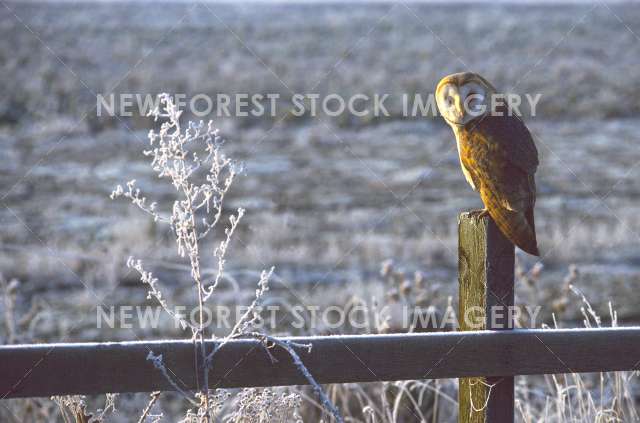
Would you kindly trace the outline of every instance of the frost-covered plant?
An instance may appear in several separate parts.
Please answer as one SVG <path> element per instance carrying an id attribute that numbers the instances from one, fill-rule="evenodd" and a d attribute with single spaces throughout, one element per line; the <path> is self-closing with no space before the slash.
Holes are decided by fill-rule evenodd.
<path id="1" fill-rule="evenodd" d="M 0 312 L 2 324 L 0 324 L 0 344 L 4 344 L 25 343 L 34 342 L 35 334 L 35 329 L 40 321 L 43 304 L 37 297 L 31 299 L 31 305 L 28 311 L 20 313 L 16 310 L 16 305 L 19 300 L 19 295 L 20 281 L 16 279 L 5 280 L 2 274 L 0 274 Z"/>
<path id="2" fill-rule="evenodd" d="M 184 329 L 190 329 L 198 350 L 199 368 L 203 369 L 207 353 L 204 341 L 207 336 L 203 312 L 206 301 L 212 296 L 224 273 L 225 255 L 232 236 L 244 212 L 241 208 L 231 215 L 224 231 L 224 236 L 212 254 L 217 262 L 217 272 L 212 280 L 205 280 L 201 273 L 204 257 L 201 247 L 203 241 L 221 222 L 224 199 L 238 171 L 238 166 L 221 152 L 222 141 L 211 121 L 207 124 L 190 122 L 183 132 L 180 122 L 181 112 L 168 94 L 162 94 L 160 98 L 160 107 L 150 113 L 156 119 L 165 118 L 158 132 L 149 131 L 150 148 L 143 153 L 151 158 L 151 166 L 160 179 L 168 180 L 176 190 L 177 198 L 173 202 L 170 213 L 165 214 L 157 209 L 157 202 L 148 203 L 135 184 L 135 180 L 129 181 L 124 188 L 119 184 L 113 192 L 110 198 L 125 197 L 142 210 L 151 215 L 155 221 L 169 224 L 175 236 L 179 257 L 188 258 L 197 296 L 197 323 L 191 322 L 174 312 L 163 295 L 157 278 L 144 268 L 141 260 L 130 258 L 126 265 L 140 273 L 141 281 L 148 286 L 148 298 L 155 298 L 165 311 L 178 321 Z M 209 413 L 209 403 L 207 371 L 203 371 L 200 410 L 200 414 L 206 417 Z M 256 296 L 257 303 L 267 289 L 271 271 L 262 273 Z M 163 370 L 162 357 L 150 354 L 149 358 L 157 368 Z"/>
<path id="3" fill-rule="evenodd" d="M 300 395 L 293 393 L 280 393 L 267 389 L 244 389 L 236 398 L 236 410 L 224 417 L 223 422 L 227 423 L 253 423 L 270 422 L 301 421 L 300 417 L 296 414 L 295 410 L 299 408 L 302 402 Z M 292 414 L 290 410 L 294 410 Z"/>
<path id="4" fill-rule="evenodd" d="M 58 406 L 62 420 L 66 423 L 102 423 L 106 421 L 108 415 L 116 410 L 115 400 L 118 394 L 106 394 L 105 406 L 93 413 L 88 413 L 85 401 L 85 397 L 77 395 L 63 396 L 54 396 L 51 398 Z"/>
<path id="5" fill-rule="evenodd" d="M 148 136 L 151 148 L 143 153 L 151 158 L 151 166 L 159 178 L 170 182 L 177 195 L 169 212 L 160 211 L 156 202 L 148 202 L 134 180 L 127 182 L 124 187 L 119 184 L 111 195 L 112 199 L 123 197 L 148 214 L 157 222 L 168 224 L 174 234 L 179 256 L 188 259 L 197 299 L 197 322 L 189 322 L 185 317 L 174 312 L 167 299 L 163 295 L 159 280 L 149 271 L 145 269 L 141 260 L 130 257 L 126 265 L 139 273 L 142 282 L 148 286 L 148 298 L 154 298 L 185 330 L 190 329 L 196 350 L 198 378 L 200 382 L 199 391 L 194 397 L 183 390 L 172 379 L 163 363 L 161 355 L 149 354 L 148 359 L 191 404 L 197 408 L 197 412 L 190 411 L 184 420 L 209 422 L 219 410 L 220 394 L 209 390 L 208 372 L 213 364 L 216 354 L 231 339 L 243 336 L 257 339 L 266 347 L 267 343 L 279 346 L 286 351 L 320 397 L 322 404 L 327 407 L 338 421 L 343 421 L 336 409 L 305 367 L 294 348 L 310 349 L 310 345 L 302 345 L 273 338 L 256 331 L 260 302 L 269 288 L 269 280 L 273 272 L 273 268 L 261 272 L 254 300 L 227 335 L 220 339 L 206 332 L 204 312 L 205 303 L 211 299 L 224 276 L 227 251 L 235 231 L 245 211 L 241 207 L 229 216 L 227 223 L 222 223 L 224 199 L 240 169 L 237 163 L 224 155 L 222 151 L 223 140 L 210 120 L 207 124 L 190 122 L 184 131 L 180 123 L 181 112 L 168 94 L 161 94 L 158 107 L 149 114 L 156 119 L 165 119 L 158 132 L 151 130 Z M 208 257 L 203 250 L 203 241 L 207 238 L 215 238 L 218 226 L 224 226 L 223 236 L 216 243 L 212 256 L 216 270 L 211 278 L 203 278 L 203 262 Z M 211 351 L 207 351 L 206 339 L 212 339 L 217 341 Z"/>

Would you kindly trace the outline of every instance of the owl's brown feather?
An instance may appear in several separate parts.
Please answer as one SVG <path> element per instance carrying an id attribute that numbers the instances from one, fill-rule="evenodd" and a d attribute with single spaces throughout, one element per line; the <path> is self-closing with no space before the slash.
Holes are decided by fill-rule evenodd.
<path id="1" fill-rule="evenodd" d="M 538 153 L 529 131 L 519 118 L 512 116 L 497 116 L 487 115 L 458 129 L 457 134 L 462 164 L 470 174 L 485 206 L 498 227 L 514 244 L 530 254 L 539 255 L 535 231 L 533 212 L 536 194 L 534 175 L 538 165 Z"/>

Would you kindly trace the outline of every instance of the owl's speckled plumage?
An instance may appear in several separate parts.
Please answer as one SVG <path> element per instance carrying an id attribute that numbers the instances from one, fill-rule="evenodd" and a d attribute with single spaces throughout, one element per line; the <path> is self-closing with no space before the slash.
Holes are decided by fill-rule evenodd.
<path id="1" fill-rule="evenodd" d="M 462 170 L 467 180 L 474 190 L 478 190 L 487 211 L 498 227 L 509 240 L 526 252 L 538 256 L 539 252 L 535 233 L 534 210 L 536 191 L 534 176 L 539 163 L 537 150 L 530 133 L 522 121 L 517 117 L 508 115 L 506 107 L 499 108 L 495 111 L 502 112 L 502 117 L 488 112 L 489 97 L 496 92 L 492 85 L 479 75 L 469 72 L 448 75 L 440 81 L 436 90 L 436 99 L 441 113 L 454 132 L 456 138 Z M 482 114 L 468 113 L 461 107 L 467 97 L 473 94 L 477 97 L 477 105 L 487 104 L 487 112 Z M 472 100 L 471 107 L 475 106 Z"/>

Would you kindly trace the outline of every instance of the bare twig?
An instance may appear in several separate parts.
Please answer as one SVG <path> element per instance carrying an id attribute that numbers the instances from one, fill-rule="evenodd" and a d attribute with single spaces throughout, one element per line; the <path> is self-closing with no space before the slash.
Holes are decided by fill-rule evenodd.
<path id="1" fill-rule="evenodd" d="M 143 412 L 138 421 L 138 423 L 144 423 L 145 420 L 149 414 L 154 404 L 155 404 L 159 397 L 161 393 L 160 391 L 155 391 L 150 394 L 150 400 L 149 402 L 143 411 Z"/>

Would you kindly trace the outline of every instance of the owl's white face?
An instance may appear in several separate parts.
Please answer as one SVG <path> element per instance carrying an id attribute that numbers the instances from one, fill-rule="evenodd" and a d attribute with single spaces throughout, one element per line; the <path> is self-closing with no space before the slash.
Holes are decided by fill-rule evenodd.
<path id="1" fill-rule="evenodd" d="M 485 86 L 477 82 L 469 81 L 460 86 L 452 82 L 441 86 L 436 94 L 436 100 L 440 113 L 450 125 L 463 125 L 487 113 L 489 109 L 490 93 Z"/>

